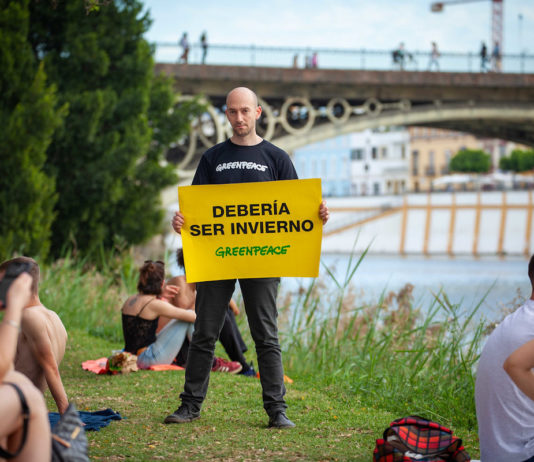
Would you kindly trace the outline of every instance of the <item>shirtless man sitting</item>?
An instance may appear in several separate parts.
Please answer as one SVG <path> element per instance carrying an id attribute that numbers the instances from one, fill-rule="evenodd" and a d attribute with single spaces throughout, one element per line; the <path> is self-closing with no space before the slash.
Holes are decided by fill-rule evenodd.
<path id="1" fill-rule="evenodd" d="M 27 377 L 20 373 L 15 371 L 13 367 L 23 308 L 30 296 L 32 279 L 28 273 L 22 273 L 13 281 L 4 297 L 0 302 L 0 309 L 4 314 L 0 327 L 0 460 L 10 459 L 16 461 L 49 462 L 51 457 L 51 443 L 50 424 L 43 394 L 35 387 Z M 3 270 L 0 274 L 0 280 L 4 278 Z"/>
<path id="2" fill-rule="evenodd" d="M 68 333 L 58 315 L 41 304 L 38 292 L 38 288 L 40 273 L 38 264 L 33 259 L 26 257 L 19 257 L 3 262 L 0 266 L 0 273 L 4 271 L 11 262 L 27 262 L 30 266 L 29 272 L 33 280 L 31 288 L 31 297 L 22 312 L 21 327 L 21 333 L 18 340 L 15 362 L 15 369 L 28 377 L 43 394 L 48 386 L 56 403 L 59 413 L 63 414 L 68 406 L 68 400 L 59 371 L 59 367 L 64 355 Z"/>

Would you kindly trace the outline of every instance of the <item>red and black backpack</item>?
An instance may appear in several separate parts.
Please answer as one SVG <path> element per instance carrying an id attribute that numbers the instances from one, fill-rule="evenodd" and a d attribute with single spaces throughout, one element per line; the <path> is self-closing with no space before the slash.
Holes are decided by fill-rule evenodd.
<path id="1" fill-rule="evenodd" d="M 470 462 L 470 457 L 462 445 L 462 440 L 452 434 L 451 430 L 437 423 L 418 416 L 411 416 L 394 420 L 384 432 L 382 439 L 376 439 L 373 462 Z"/>

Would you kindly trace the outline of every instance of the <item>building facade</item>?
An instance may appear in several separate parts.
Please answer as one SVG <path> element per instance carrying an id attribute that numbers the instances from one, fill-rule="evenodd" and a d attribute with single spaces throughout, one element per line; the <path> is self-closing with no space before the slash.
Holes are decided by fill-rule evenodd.
<path id="1" fill-rule="evenodd" d="M 310 145 L 299 149 L 294 152 L 294 162 L 300 178 L 322 178 L 323 196 L 328 197 L 393 194 L 399 194 L 407 191 L 410 183 L 409 154 L 409 132 L 404 129 L 376 129 L 342 136 Z"/>
<path id="2" fill-rule="evenodd" d="M 411 163 L 410 170 L 411 175 L 410 186 L 410 190 L 415 192 L 432 190 L 432 181 L 437 178 L 449 174 L 449 164 L 452 157 L 459 151 L 465 149 L 482 149 L 482 145 L 478 139 L 472 135 L 459 132 L 423 127 L 409 127 L 411 156 L 410 163 Z"/>
<path id="3" fill-rule="evenodd" d="M 467 149 L 482 150 L 491 156 L 493 170 L 498 169 L 500 159 L 508 155 L 515 149 L 526 149 L 526 147 L 515 143 L 497 139 L 478 138 L 470 134 L 460 132 L 424 127 L 409 127 L 411 156 L 410 165 L 411 175 L 410 190 L 414 192 L 433 190 L 432 181 L 449 174 L 449 164 L 452 157 L 462 150 Z"/>
<path id="4" fill-rule="evenodd" d="M 424 192 L 445 188 L 437 185 L 450 174 L 449 167 L 451 158 L 460 151 L 466 149 L 482 150 L 491 155 L 493 171 L 498 170 L 499 160 L 503 157 L 509 155 L 513 149 L 526 149 L 526 147 L 502 140 L 477 138 L 471 134 L 432 128 L 414 127 L 396 127 L 376 129 L 345 135 L 315 143 L 296 150 L 292 155 L 300 178 L 321 178 L 324 197 L 338 197 L 399 194 L 407 192 Z M 469 183 L 458 183 L 448 187 L 454 189 L 469 189 L 475 187 Z"/>

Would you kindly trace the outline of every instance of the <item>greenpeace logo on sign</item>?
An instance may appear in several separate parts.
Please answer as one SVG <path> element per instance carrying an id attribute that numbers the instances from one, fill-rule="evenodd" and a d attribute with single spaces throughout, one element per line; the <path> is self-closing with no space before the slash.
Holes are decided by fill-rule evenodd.
<path id="1" fill-rule="evenodd" d="M 254 162 L 241 161 L 237 162 L 230 162 L 218 164 L 215 171 L 220 172 L 226 170 L 255 170 L 263 172 L 267 170 L 267 165 L 258 164 Z"/>

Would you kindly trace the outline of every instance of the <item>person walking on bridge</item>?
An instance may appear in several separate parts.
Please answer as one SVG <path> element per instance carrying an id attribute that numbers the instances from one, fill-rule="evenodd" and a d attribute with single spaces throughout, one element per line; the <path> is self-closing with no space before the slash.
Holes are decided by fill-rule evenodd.
<path id="1" fill-rule="evenodd" d="M 203 65 L 205 64 L 207 55 L 208 47 L 207 35 L 205 31 L 204 31 L 201 36 L 200 38 L 200 42 L 202 50 L 202 55 L 201 62 Z"/>
<path id="2" fill-rule="evenodd" d="M 488 70 L 488 60 L 487 47 L 485 43 L 486 42 L 482 42 L 480 52 L 480 57 L 481 61 L 480 66 L 480 71 L 483 72 L 487 72 Z"/>
<path id="3" fill-rule="evenodd" d="M 261 117 L 262 109 L 254 92 L 244 87 L 238 87 L 229 92 L 226 99 L 226 116 L 233 130 L 231 138 L 208 149 L 202 157 L 193 179 L 193 185 L 239 183 L 297 179 L 297 174 L 288 154 L 256 134 L 256 121 Z M 287 428 L 296 426 L 286 415 L 285 389 L 281 350 L 278 338 L 276 301 L 280 278 L 239 278 L 240 287 L 252 337 L 255 343 L 263 395 L 263 406 L 269 417 L 268 428 Z M 202 404 L 206 396 L 215 345 L 225 318 L 225 314 L 235 288 L 236 279 L 197 282 L 195 308 L 197 316 L 186 368 L 184 389 L 180 396 L 182 404 L 175 412 L 165 418 L 164 423 L 187 423 L 199 418 Z M 179 235 L 187 218 L 179 211 L 173 217 L 172 226 Z M 326 204 L 323 200 L 318 206 L 319 216 L 325 225 L 330 215 Z"/>
<path id="4" fill-rule="evenodd" d="M 501 72 L 502 68 L 502 56 L 499 42 L 495 42 L 491 57 L 492 59 L 492 70 L 495 72 Z"/>
<path id="5" fill-rule="evenodd" d="M 188 56 L 190 47 L 188 39 L 187 34 L 188 33 L 184 32 L 181 38 L 179 43 L 182 48 L 182 53 L 178 61 L 180 63 L 188 64 Z"/>
<path id="6" fill-rule="evenodd" d="M 435 66 L 437 71 L 439 71 L 439 62 L 438 60 L 441 55 L 438 49 L 437 43 L 435 41 L 431 41 L 431 46 L 430 59 L 428 67 L 428 71 L 432 70 L 433 65 Z"/>

